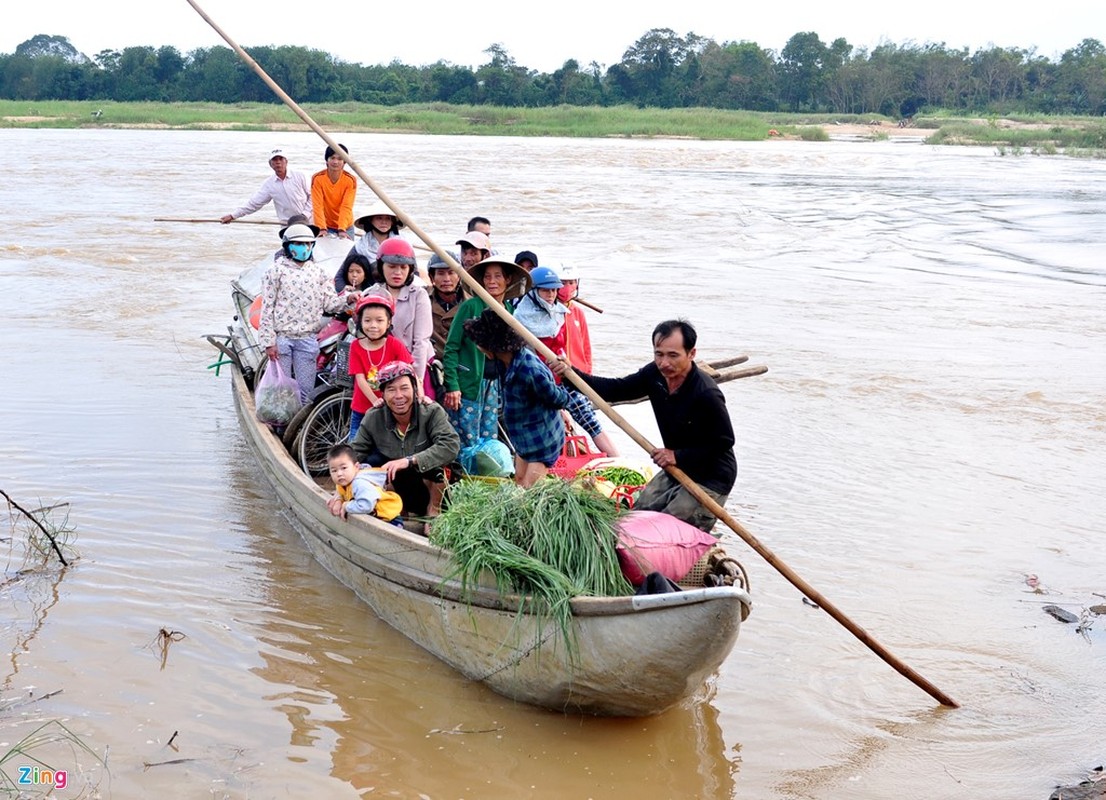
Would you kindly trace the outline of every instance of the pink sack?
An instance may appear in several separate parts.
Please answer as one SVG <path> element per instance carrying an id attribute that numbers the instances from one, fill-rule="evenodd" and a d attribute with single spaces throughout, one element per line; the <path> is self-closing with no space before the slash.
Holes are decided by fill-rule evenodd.
<path id="1" fill-rule="evenodd" d="M 655 571 L 676 582 L 684 578 L 696 562 L 718 541 L 714 536 L 670 515 L 653 511 L 633 511 L 621 517 L 618 523 L 619 542 L 617 553 L 624 576 L 635 586 L 642 584 L 647 574 Z"/>

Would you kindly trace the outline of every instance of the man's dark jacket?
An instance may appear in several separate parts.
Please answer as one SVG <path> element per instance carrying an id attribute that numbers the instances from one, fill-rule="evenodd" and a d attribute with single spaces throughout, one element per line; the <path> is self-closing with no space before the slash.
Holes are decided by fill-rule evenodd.
<path id="1" fill-rule="evenodd" d="M 690 373 L 676 392 L 669 394 L 666 381 L 655 364 L 650 363 L 634 374 L 621 378 L 605 378 L 580 373 L 581 377 L 604 399 L 611 402 L 634 400 L 648 397 L 656 417 L 664 447 L 674 451 L 677 466 L 702 487 L 728 495 L 736 479 L 737 465 L 733 450 L 735 438 L 723 394 L 713 380 L 693 364 Z"/>

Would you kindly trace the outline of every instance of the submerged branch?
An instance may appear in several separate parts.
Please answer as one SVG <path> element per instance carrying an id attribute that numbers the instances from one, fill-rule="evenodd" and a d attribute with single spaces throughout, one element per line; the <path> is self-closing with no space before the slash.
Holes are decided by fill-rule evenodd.
<path id="1" fill-rule="evenodd" d="M 30 512 L 25 509 L 14 500 L 4 490 L 0 489 L 0 493 L 6 500 L 10 506 L 21 513 L 29 520 L 36 525 L 39 529 L 49 540 L 62 565 L 68 566 L 68 562 L 65 558 L 53 534 L 43 525 L 41 521 Z"/>

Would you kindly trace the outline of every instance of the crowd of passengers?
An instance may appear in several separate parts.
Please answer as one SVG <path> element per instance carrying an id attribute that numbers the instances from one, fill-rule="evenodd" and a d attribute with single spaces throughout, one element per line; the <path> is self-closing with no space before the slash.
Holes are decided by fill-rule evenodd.
<path id="1" fill-rule="evenodd" d="M 592 377 L 592 352 L 586 314 L 578 301 L 579 276 L 573 264 L 542 265 L 536 252 L 523 250 L 509 260 L 492 248 L 490 220 L 481 216 L 471 218 L 450 256 L 497 302 L 556 356 L 550 363 L 529 348 L 522 336 L 464 284 L 459 275 L 435 253 L 421 275 L 412 243 L 400 234 L 404 224 L 390 208 L 379 201 L 355 219 L 356 180 L 345 168 L 345 160 L 328 146 L 325 169 L 310 177 L 288 170 L 284 150 L 271 150 L 269 164 L 274 173 L 245 205 L 221 219 L 226 224 L 272 203 L 281 222 L 281 247 L 263 276 L 258 337 L 268 356 L 296 379 L 302 403 L 309 402 L 315 388 L 319 322 L 324 313 L 349 315 L 354 336 L 348 356 L 353 387 L 349 441 L 332 449 L 328 463 L 337 490 L 329 505 L 333 514 L 373 513 L 384 519 L 438 515 L 448 469 L 463 449 L 506 438 L 514 455 L 514 481 L 527 488 L 545 476 L 562 453 L 569 424 L 579 424 L 603 454 L 618 455 L 590 400 L 562 377 L 569 366 L 606 400 L 650 399 L 665 443 L 651 454 L 657 466 L 679 465 L 710 495 L 723 504 L 736 476 L 733 433 L 723 396 L 712 380 L 694 366 L 696 330 L 682 319 L 662 322 L 653 333 L 654 362 L 622 379 Z M 683 487 L 662 470 L 638 495 L 636 507 L 669 512 L 708 531 L 715 520 Z M 334 275 L 312 259 L 317 239 L 326 235 L 350 240 L 352 247 Z"/>

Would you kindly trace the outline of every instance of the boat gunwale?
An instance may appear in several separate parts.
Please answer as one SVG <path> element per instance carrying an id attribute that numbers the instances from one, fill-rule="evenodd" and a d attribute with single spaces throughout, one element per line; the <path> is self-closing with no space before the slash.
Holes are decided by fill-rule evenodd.
<path id="1" fill-rule="evenodd" d="M 388 559 L 382 554 L 361 545 L 339 530 L 344 524 L 396 545 L 407 551 L 419 551 L 428 556 L 449 560 L 447 551 L 431 543 L 424 537 L 366 515 L 355 515 L 342 520 L 336 517 L 326 528 L 326 533 L 340 538 L 344 544 L 339 548 L 327 535 L 321 535 L 302 522 L 301 526 L 314 537 L 342 555 L 377 577 L 426 594 L 491 610 L 517 613 L 524 612 L 529 598 L 515 593 L 502 594 L 492 587 L 464 585 L 446 573 L 440 574 L 425 571 Z M 614 616 L 655 611 L 705 603 L 737 601 L 744 606 L 740 615 L 743 621 L 752 605 L 750 594 L 739 587 L 721 586 L 700 588 L 662 594 L 617 596 L 576 596 L 571 601 L 572 614 L 578 617 Z M 268 460 L 324 505 L 327 497 L 326 492 L 300 469 L 268 426 L 256 419 L 252 395 L 240 370 L 231 368 L 233 387 L 238 415 L 244 426 L 251 428 L 255 442 L 267 451 Z M 351 558 L 356 552 L 361 558 Z"/>

